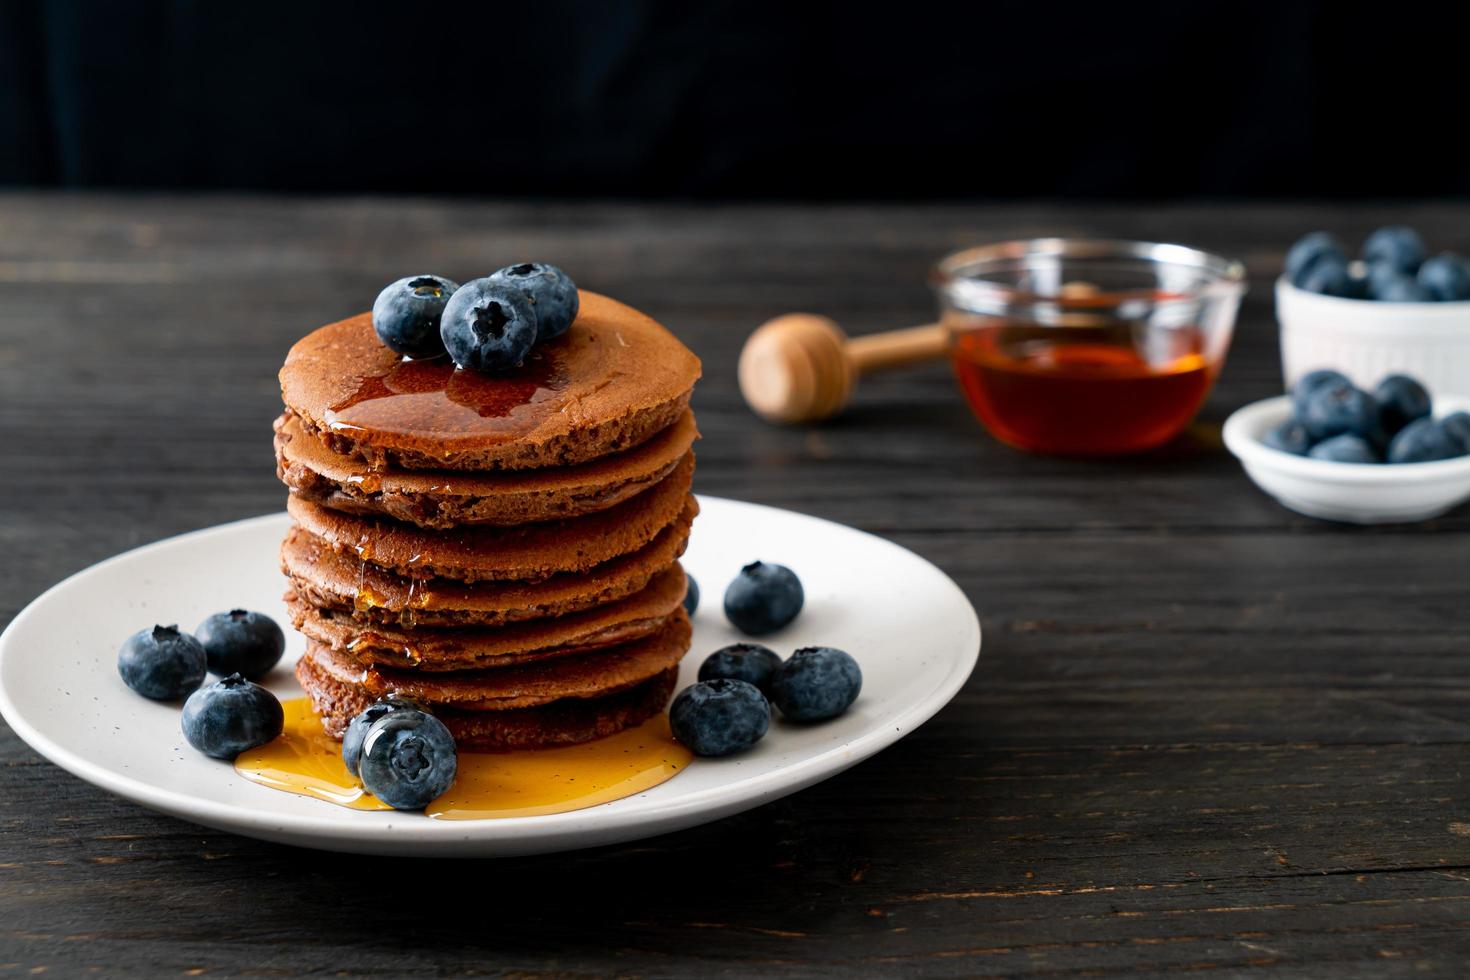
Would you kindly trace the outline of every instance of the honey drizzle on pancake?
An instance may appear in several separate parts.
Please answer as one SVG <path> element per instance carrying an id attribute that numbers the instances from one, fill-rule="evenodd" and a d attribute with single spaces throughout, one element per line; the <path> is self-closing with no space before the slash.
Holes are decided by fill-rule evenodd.
<path id="1" fill-rule="evenodd" d="M 372 430 L 400 436 L 431 438 L 446 433 L 501 442 L 511 441 L 535 429 L 547 417 L 563 410 L 571 380 L 563 365 L 564 347 L 554 342 L 538 346 L 521 368 L 503 377 L 457 369 L 447 357 L 428 360 L 404 359 L 390 362 L 382 371 L 359 374 L 349 380 L 353 393 L 328 409 L 324 422 L 330 431 Z"/>
<path id="2" fill-rule="evenodd" d="M 666 716 L 662 712 L 640 725 L 603 739 L 573 746 L 502 753 L 459 752 L 456 782 L 424 811 L 431 818 L 450 820 L 485 819 L 543 815 L 581 809 L 638 794 L 672 778 L 692 761 L 692 755 L 671 737 Z M 243 778 L 263 786 L 361 810 L 390 809 L 365 791 L 342 763 L 340 743 L 327 736 L 307 697 L 284 701 L 285 723 L 283 734 L 268 745 L 240 754 L 234 766 Z"/>

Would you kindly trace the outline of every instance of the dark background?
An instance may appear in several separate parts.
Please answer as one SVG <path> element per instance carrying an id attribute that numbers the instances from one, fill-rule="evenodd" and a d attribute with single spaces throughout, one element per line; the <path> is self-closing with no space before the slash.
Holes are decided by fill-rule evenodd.
<path id="1" fill-rule="evenodd" d="M 420 4 L 36 0 L 0 0 L 0 184 L 100 188 L 198 188 L 570 197 L 698 198 L 1333 197 L 1420 197 L 1470 194 L 1470 155 L 1463 150 L 1467 105 L 1462 49 L 1470 16 L 1426 5 L 1236 2 L 892 4 L 629 0 L 432 6 Z"/>

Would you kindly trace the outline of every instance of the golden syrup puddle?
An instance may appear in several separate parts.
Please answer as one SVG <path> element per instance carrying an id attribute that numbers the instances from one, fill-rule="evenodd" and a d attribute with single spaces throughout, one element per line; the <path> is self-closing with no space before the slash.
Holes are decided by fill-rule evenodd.
<path id="1" fill-rule="evenodd" d="M 534 816 L 577 810 L 633 796 L 671 779 L 694 758 L 672 738 L 666 717 L 662 712 L 641 725 L 601 740 L 575 746 L 501 753 L 459 752 L 457 778 L 448 791 L 426 808 L 425 814 L 436 819 L 463 820 Z M 260 785 L 360 810 L 386 810 L 390 808 L 367 793 L 342 763 L 340 743 L 327 736 L 307 697 L 284 701 L 285 723 L 283 734 L 269 744 L 238 755 L 234 767 L 244 778 Z"/>

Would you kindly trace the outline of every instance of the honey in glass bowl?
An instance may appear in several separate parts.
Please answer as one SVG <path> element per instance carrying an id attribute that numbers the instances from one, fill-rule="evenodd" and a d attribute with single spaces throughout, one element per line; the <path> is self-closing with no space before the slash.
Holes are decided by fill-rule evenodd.
<path id="1" fill-rule="evenodd" d="M 935 277 L 957 378 L 976 416 L 1003 442 L 1029 451 L 1061 455 L 1111 455 L 1141 452 L 1169 442 L 1195 418 L 1222 366 L 1244 284 L 1240 264 L 1180 246 L 1125 242 L 1046 239 L 989 246 L 958 253 L 940 262 Z"/>

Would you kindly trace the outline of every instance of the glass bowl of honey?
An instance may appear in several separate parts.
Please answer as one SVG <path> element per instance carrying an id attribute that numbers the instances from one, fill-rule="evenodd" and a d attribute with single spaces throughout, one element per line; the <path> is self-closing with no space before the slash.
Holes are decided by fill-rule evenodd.
<path id="1" fill-rule="evenodd" d="M 990 432 L 1007 444 L 1040 454 L 1091 456 L 1144 452 L 1172 440 L 1196 417 L 1224 363 L 1245 283 L 1244 267 L 1238 262 L 1176 244 L 1051 238 L 1006 242 L 959 251 L 944 258 L 933 272 L 954 369 L 971 408 Z"/>

